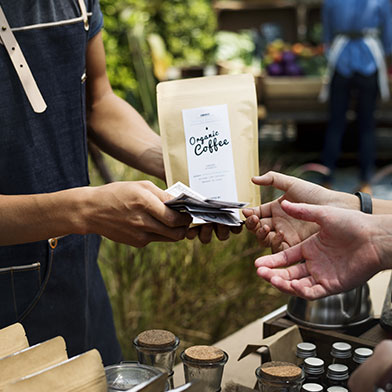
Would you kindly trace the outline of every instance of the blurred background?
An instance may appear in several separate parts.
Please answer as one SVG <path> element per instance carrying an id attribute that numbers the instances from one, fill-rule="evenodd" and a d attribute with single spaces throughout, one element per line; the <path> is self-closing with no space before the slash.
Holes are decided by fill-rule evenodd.
<path id="1" fill-rule="evenodd" d="M 132 104 L 159 134 L 155 86 L 160 81 L 208 75 L 250 72 L 255 76 L 259 108 L 259 131 L 260 173 L 273 169 L 319 182 L 322 171 L 318 165 L 327 121 L 326 107 L 317 100 L 326 66 L 322 43 L 322 28 L 320 20 L 322 0 L 100 0 L 105 26 L 103 30 L 109 76 L 115 92 Z M 287 302 L 287 298 L 256 277 L 253 261 L 263 252 L 252 235 L 245 231 L 225 242 L 213 241 L 205 246 L 197 240 L 173 244 L 155 243 L 141 249 L 120 245 L 104 239 L 99 261 L 111 298 L 118 332 L 125 359 L 135 359 L 132 341 L 140 331 L 153 328 L 168 329 L 180 337 L 183 346 L 214 343 Z M 391 198 L 391 146 L 392 105 L 390 101 L 377 107 L 377 170 L 373 188 L 376 197 Z M 111 181 L 150 179 L 164 189 L 166 185 L 112 160 L 90 144 L 91 176 L 93 185 Z M 348 112 L 348 123 L 335 188 L 352 192 L 357 186 L 357 137 L 351 137 L 356 132 L 355 116 Z M 272 190 L 262 189 L 262 201 L 268 201 L 277 196 Z"/>

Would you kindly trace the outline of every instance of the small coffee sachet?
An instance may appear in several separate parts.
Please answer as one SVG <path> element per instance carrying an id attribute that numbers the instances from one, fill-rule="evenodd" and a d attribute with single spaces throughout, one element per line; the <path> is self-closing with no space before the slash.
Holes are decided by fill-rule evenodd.
<path id="1" fill-rule="evenodd" d="M 207 222 L 223 224 L 230 226 L 240 226 L 243 222 L 236 213 L 236 210 L 243 208 L 247 205 L 247 203 L 237 202 L 230 202 L 226 201 L 209 199 L 199 194 L 180 182 L 178 182 L 165 191 L 176 197 L 164 203 L 169 207 L 180 212 L 185 212 L 191 215 L 194 219 L 193 223 L 196 224 L 209 223 Z"/>

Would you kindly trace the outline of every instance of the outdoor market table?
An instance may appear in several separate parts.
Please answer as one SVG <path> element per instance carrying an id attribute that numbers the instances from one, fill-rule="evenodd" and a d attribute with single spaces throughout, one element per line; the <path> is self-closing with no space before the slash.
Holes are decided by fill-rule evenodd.
<path id="1" fill-rule="evenodd" d="M 260 364 L 260 355 L 256 354 L 251 354 L 240 361 L 236 361 L 245 348 L 249 343 L 256 344 L 262 339 L 263 323 L 272 318 L 283 311 L 285 307 L 282 307 L 267 315 L 262 318 L 258 319 L 236 332 L 213 345 L 227 352 L 229 356 L 229 360 L 225 366 L 222 384 L 223 387 L 231 382 L 245 386 L 249 388 L 253 388 L 256 382 L 255 370 Z M 390 276 L 390 271 L 383 271 L 371 278 L 368 283 L 370 288 L 370 294 L 373 306 L 375 318 L 380 315 L 382 306 L 384 299 Z M 175 366 L 174 373 L 174 379 L 175 387 L 184 384 L 184 375 L 182 363 Z"/>

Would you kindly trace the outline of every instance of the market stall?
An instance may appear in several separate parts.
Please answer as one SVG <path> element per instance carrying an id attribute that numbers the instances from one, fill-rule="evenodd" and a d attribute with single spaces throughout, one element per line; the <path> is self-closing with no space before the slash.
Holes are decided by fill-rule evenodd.
<path id="1" fill-rule="evenodd" d="M 243 1 L 227 0 L 215 0 L 214 5 L 218 19 L 218 24 L 223 36 L 223 46 L 225 39 L 240 46 L 236 53 L 237 59 L 231 58 L 229 53 L 222 49 L 222 56 L 218 61 L 222 73 L 241 72 L 253 72 L 257 80 L 259 104 L 264 109 L 259 111 L 261 117 L 266 120 L 293 121 L 298 124 L 305 123 L 314 123 L 325 124 L 327 120 L 327 106 L 318 99 L 326 67 L 322 44 L 321 12 L 322 0 L 247 0 Z M 375 114 L 379 125 L 388 126 L 392 125 L 392 102 L 380 103 Z M 253 50 L 254 59 L 250 60 L 248 50 Z M 245 42 L 245 36 L 254 43 L 253 49 L 249 42 Z M 236 41 L 235 36 L 242 38 L 241 42 Z M 227 39 L 223 34 L 228 34 Z M 353 117 L 349 114 L 349 120 Z"/>

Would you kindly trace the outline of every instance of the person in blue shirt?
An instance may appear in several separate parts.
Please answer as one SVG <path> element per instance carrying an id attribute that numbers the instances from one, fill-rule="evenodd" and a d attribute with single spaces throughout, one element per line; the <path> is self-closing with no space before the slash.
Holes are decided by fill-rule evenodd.
<path id="1" fill-rule="evenodd" d="M 383 100 L 388 100 L 389 96 L 387 70 L 385 61 L 386 57 L 392 53 L 392 16 L 390 0 L 325 0 L 322 11 L 324 38 L 329 64 L 327 74 L 327 81 L 320 95 L 321 100 L 326 101 L 329 97 L 329 111 L 330 119 L 326 134 L 322 156 L 322 163 L 330 169 L 330 173 L 324 184 L 331 188 L 335 166 L 340 154 L 341 145 L 346 123 L 346 115 L 352 93 L 356 94 L 356 103 L 357 119 L 360 136 L 360 169 L 361 191 L 372 192 L 369 184 L 374 170 L 375 154 L 375 125 L 374 112 L 379 92 Z"/>

